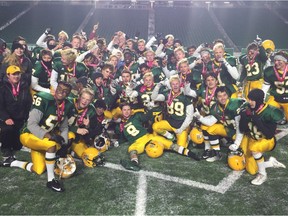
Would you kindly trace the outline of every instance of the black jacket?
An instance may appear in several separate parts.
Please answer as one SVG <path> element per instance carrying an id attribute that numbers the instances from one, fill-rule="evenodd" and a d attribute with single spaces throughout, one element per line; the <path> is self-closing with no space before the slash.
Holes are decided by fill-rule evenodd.
<path id="1" fill-rule="evenodd" d="M 0 121 L 4 122 L 8 119 L 10 118 L 14 120 L 27 120 L 32 103 L 32 98 L 30 92 L 30 87 L 27 82 L 21 79 L 20 84 L 20 88 L 19 95 L 17 96 L 13 96 L 12 91 L 12 85 L 7 81 L 3 81 L 0 85 Z"/>

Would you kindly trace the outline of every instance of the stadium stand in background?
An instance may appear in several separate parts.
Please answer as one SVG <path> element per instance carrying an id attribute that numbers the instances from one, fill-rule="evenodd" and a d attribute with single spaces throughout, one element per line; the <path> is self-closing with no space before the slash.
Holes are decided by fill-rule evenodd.
<path id="1" fill-rule="evenodd" d="M 212 2 L 208 5 L 199 1 L 193 4 L 189 1 L 173 1 L 168 1 L 168 3 L 163 1 L 145 1 L 96 1 L 98 2 L 88 1 L 81 4 L 76 1 L 70 2 L 66 1 L 52 2 L 41 1 L 37 2 L 1 2 L 0 7 L 0 37 L 10 43 L 16 36 L 20 35 L 26 38 L 29 44 L 33 46 L 38 38 L 46 27 L 52 27 L 54 35 L 63 29 L 70 35 L 81 29 L 89 33 L 95 23 L 100 22 L 100 27 L 98 33 L 99 37 L 104 37 L 109 41 L 115 32 L 120 30 L 133 37 L 136 31 L 140 32 L 140 38 L 147 39 L 151 34 L 151 25 L 151 19 L 149 14 L 153 14 L 152 24 L 154 33 L 159 32 L 166 34 L 170 33 L 181 40 L 184 46 L 194 45 L 198 45 L 204 42 L 211 42 L 217 38 L 222 38 L 226 42 L 226 46 L 234 49 L 234 51 L 239 51 L 247 46 L 258 35 L 263 39 L 272 39 L 276 44 L 276 48 L 281 49 L 286 49 L 287 45 L 288 27 L 287 29 L 288 17 L 285 9 L 288 4 L 284 2 L 275 1 L 267 2 L 251 2 L 233 1 L 230 6 L 222 5 L 219 1 Z"/>

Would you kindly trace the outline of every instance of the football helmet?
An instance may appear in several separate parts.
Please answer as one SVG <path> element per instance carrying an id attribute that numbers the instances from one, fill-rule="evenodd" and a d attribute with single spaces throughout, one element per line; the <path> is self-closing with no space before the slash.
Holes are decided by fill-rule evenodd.
<path id="1" fill-rule="evenodd" d="M 155 141 L 151 141 L 146 145 L 145 150 L 146 154 L 150 157 L 153 158 L 157 158 L 163 155 L 164 149 L 164 145 L 159 142 Z"/>
<path id="2" fill-rule="evenodd" d="M 64 158 L 58 158 L 55 163 L 54 173 L 57 175 L 59 175 L 60 178 L 68 178 L 72 176 L 76 170 L 76 164 L 73 157 L 69 154 L 66 154 L 68 155 Z"/>
<path id="3" fill-rule="evenodd" d="M 236 171 L 240 171 L 245 169 L 246 164 L 244 154 L 242 149 L 240 148 L 236 151 L 229 151 L 228 154 L 228 164 L 230 168 Z"/>
<path id="4" fill-rule="evenodd" d="M 111 142 L 109 138 L 106 135 L 102 134 L 100 135 L 95 137 L 94 142 L 94 147 L 98 150 L 103 153 L 104 152 L 108 150 L 110 146 Z"/>
<path id="5" fill-rule="evenodd" d="M 266 51 L 269 49 L 273 52 L 275 51 L 275 45 L 273 41 L 271 40 L 264 40 L 262 43 L 262 45 Z"/>
<path id="6" fill-rule="evenodd" d="M 93 147 L 88 147 L 83 153 L 81 157 L 83 161 L 85 166 L 92 168 L 97 166 L 101 166 L 105 164 L 105 159 L 103 155 L 101 155 L 100 151 Z"/>
<path id="7" fill-rule="evenodd" d="M 193 143 L 198 144 L 202 144 L 204 141 L 204 139 L 202 131 L 198 126 L 194 126 L 190 133 L 190 137 Z"/>

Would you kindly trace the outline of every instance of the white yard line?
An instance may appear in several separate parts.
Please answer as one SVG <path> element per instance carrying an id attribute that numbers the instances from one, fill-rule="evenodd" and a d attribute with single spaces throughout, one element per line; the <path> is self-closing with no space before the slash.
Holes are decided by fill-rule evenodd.
<path id="1" fill-rule="evenodd" d="M 162 180 L 174 182 L 180 184 L 187 185 L 187 186 L 199 188 L 224 194 L 234 183 L 236 181 L 240 178 L 244 171 L 238 172 L 239 171 L 234 171 L 229 174 L 229 175 L 219 182 L 220 183 L 216 186 L 187 179 L 172 176 L 163 174 L 156 172 L 146 171 L 142 170 L 138 172 L 130 171 L 125 169 L 120 165 L 110 163 L 106 163 L 105 167 L 123 171 L 130 172 L 135 174 L 139 174 L 141 176 L 143 175 L 153 177 L 157 179 L 162 179 Z M 138 185 L 139 187 L 139 182 Z"/>
<path id="2" fill-rule="evenodd" d="M 136 198 L 135 216 L 144 216 L 146 212 L 146 208 L 147 194 L 147 179 L 146 175 L 142 172 L 139 173 L 137 189 Z"/>
<path id="3" fill-rule="evenodd" d="M 286 136 L 288 133 L 288 129 L 287 128 L 283 129 L 278 129 L 283 131 L 277 134 L 276 134 L 275 138 L 276 136 L 276 140 L 279 140 Z"/>

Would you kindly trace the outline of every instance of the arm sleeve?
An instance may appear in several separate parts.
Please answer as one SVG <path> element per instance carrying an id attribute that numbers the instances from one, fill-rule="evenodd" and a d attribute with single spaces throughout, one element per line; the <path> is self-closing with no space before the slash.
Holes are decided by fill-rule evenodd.
<path id="1" fill-rule="evenodd" d="M 45 134 L 48 132 L 39 126 L 39 125 L 41 118 L 42 120 L 43 114 L 40 110 L 36 109 L 32 109 L 29 114 L 28 122 L 27 123 L 27 127 L 30 132 L 34 135 L 40 139 L 43 139 Z"/>
<path id="2" fill-rule="evenodd" d="M 68 118 L 66 115 L 61 125 L 60 124 L 60 128 L 59 128 L 61 132 L 61 135 L 64 139 L 66 144 L 67 142 L 68 144 L 68 130 L 69 132 L 68 125 Z"/>
<path id="3" fill-rule="evenodd" d="M 114 48 L 113 47 L 113 40 L 108 44 L 107 49 L 108 51 L 112 52 Z"/>
<path id="4" fill-rule="evenodd" d="M 196 66 L 196 60 L 194 60 L 190 65 L 189 63 L 189 68 L 192 69 Z"/>
<path id="5" fill-rule="evenodd" d="M 77 55 L 76 62 L 82 62 L 87 54 L 90 53 L 90 50 L 87 51 L 83 53 L 78 56 Z"/>
<path id="6" fill-rule="evenodd" d="M 199 122 L 200 120 L 201 124 L 203 124 L 207 126 L 211 126 L 215 124 L 215 122 L 216 124 L 218 120 L 212 115 L 207 115 L 209 116 L 201 117 L 200 116 Z"/>
<path id="7" fill-rule="evenodd" d="M 39 85 L 38 82 L 39 78 L 32 76 L 31 79 L 31 86 L 33 90 L 40 92 L 45 92 L 50 93 L 50 89 L 45 88 Z"/>
<path id="8" fill-rule="evenodd" d="M 176 72 L 178 71 L 174 70 L 169 71 L 167 67 L 168 66 L 164 67 L 163 66 L 163 71 L 165 75 L 168 79 L 172 76 L 176 74 L 178 73 Z"/>
<path id="9" fill-rule="evenodd" d="M 191 104 L 187 106 L 186 109 L 186 117 L 184 121 L 179 129 L 182 131 L 183 131 L 189 126 L 193 119 L 193 117 L 194 109 L 193 104 Z"/>
<path id="10" fill-rule="evenodd" d="M 158 85 L 157 84 L 153 90 L 151 97 L 152 100 L 155 101 L 165 101 L 165 96 L 163 94 L 159 94 L 160 86 Z"/>
<path id="11" fill-rule="evenodd" d="M 146 43 L 145 47 L 146 49 L 150 49 L 153 43 L 157 41 L 155 37 L 153 37 L 155 36 L 151 37 L 149 41 Z"/>
<path id="12" fill-rule="evenodd" d="M 47 47 L 46 41 L 45 43 L 44 41 L 47 36 L 44 32 L 38 39 L 36 42 L 37 47 L 38 46 L 46 49 Z"/>
<path id="13" fill-rule="evenodd" d="M 197 95 L 196 91 L 190 88 L 190 83 L 189 83 L 185 85 L 184 90 L 184 94 L 193 98 L 196 98 L 197 96 Z"/>
<path id="14" fill-rule="evenodd" d="M 164 45 L 162 44 L 160 44 L 157 48 L 155 52 L 155 55 L 159 57 L 161 57 L 158 55 L 162 55 L 160 54 L 164 52 L 162 52 Z M 165 56 L 164 54 L 163 58 Z"/>
<path id="15" fill-rule="evenodd" d="M 239 147 L 241 143 L 243 137 L 243 133 L 241 133 L 239 128 L 240 120 L 240 115 L 237 115 L 235 118 L 236 134 L 235 142 L 234 143 Z"/>
<path id="16" fill-rule="evenodd" d="M 226 67 L 228 72 L 229 72 L 233 79 L 238 80 L 239 78 L 239 74 L 237 68 L 235 66 L 231 66 L 226 60 L 224 60 L 224 64 Z"/>
<path id="17" fill-rule="evenodd" d="M 271 85 L 269 83 L 265 82 L 264 82 L 262 86 L 262 89 L 265 95 L 264 99 L 265 97 L 266 99 L 266 96 L 269 90 Z"/>
<path id="18" fill-rule="evenodd" d="M 58 85 L 57 78 L 58 80 L 58 72 L 56 72 L 53 68 L 50 79 L 50 84 L 55 91 Z"/>

